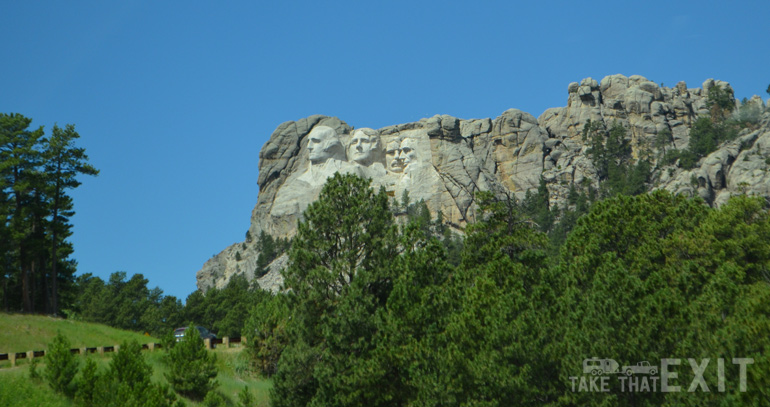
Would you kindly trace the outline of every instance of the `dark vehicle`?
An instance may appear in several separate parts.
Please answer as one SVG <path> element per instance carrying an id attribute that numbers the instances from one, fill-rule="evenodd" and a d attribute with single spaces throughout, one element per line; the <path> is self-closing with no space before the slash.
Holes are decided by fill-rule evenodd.
<path id="1" fill-rule="evenodd" d="M 205 340 L 206 339 L 215 339 L 218 337 L 209 331 L 205 328 L 200 326 L 194 326 L 199 332 L 201 338 Z M 174 332 L 175 341 L 179 342 L 184 338 L 185 332 L 189 327 L 183 327 L 177 328 Z"/>

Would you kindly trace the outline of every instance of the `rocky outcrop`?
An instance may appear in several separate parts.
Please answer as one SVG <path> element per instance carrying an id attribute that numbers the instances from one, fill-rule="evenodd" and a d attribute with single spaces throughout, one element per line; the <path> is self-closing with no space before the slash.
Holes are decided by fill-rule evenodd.
<path id="1" fill-rule="evenodd" d="M 567 107 L 547 109 L 539 118 L 515 109 L 508 110 L 495 119 L 463 119 L 442 115 L 380 129 L 353 129 L 338 118 L 318 115 L 280 124 L 259 154 L 258 201 L 252 213 L 248 236 L 258 236 L 263 230 L 276 237 L 292 237 L 307 205 L 317 198 L 326 178 L 337 172 L 352 173 L 371 178 L 374 188 L 382 187 L 398 202 L 407 192 L 412 203 L 423 199 L 434 214 L 440 211 L 449 224 L 460 230 L 475 217 L 474 193 L 479 190 L 508 190 L 520 199 L 543 178 L 547 183 L 552 204 L 567 205 L 566 198 L 571 183 L 598 182 L 582 133 L 589 120 L 605 128 L 617 123 L 625 127 L 635 157 L 653 161 L 654 173 L 650 188 L 661 188 L 690 196 L 699 195 L 711 205 L 721 205 L 733 194 L 748 192 L 770 197 L 770 113 L 765 113 L 757 129 L 743 131 L 740 136 L 701 160 L 696 168 L 686 171 L 674 166 L 662 167 L 655 162 L 663 149 L 686 149 L 692 124 L 700 115 L 708 114 L 707 99 L 708 89 L 717 85 L 733 95 L 729 83 L 709 79 L 699 88 L 690 88 L 682 81 L 672 88 L 661 86 L 640 76 L 611 75 L 599 81 L 589 78 L 568 85 Z M 198 288 L 223 287 L 233 275 L 242 274 L 253 281 L 258 253 L 255 241 L 248 240 L 231 246 L 209 260 L 197 274 Z M 281 283 L 280 270 L 286 265 L 286 255 L 271 263 L 268 273 L 256 281 L 264 289 L 277 290 Z M 765 111 L 765 104 L 757 97 L 751 100 L 760 114 Z M 664 133 L 668 139 L 664 146 L 656 143 Z"/>

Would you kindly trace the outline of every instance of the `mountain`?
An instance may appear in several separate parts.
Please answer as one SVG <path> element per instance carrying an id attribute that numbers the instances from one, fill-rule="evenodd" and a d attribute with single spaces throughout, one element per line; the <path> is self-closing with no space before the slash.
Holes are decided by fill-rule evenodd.
<path id="1" fill-rule="evenodd" d="M 662 189 L 689 196 L 701 196 L 708 205 L 719 206 L 734 194 L 747 193 L 770 197 L 770 112 L 758 95 L 739 104 L 729 83 L 708 78 L 700 88 L 690 88 L 682 81 L 672 88 L 661 86 L 641 76 L 611 75 L 599 81 L 589 78 L 569 84 L 567 106 L 548 109 L 538 118 L 514 108 L 493 119 L 463 119 L 442 115 L 379 129 L 354 129 L 338 118 L 318 115 L 281 124 L 262 148 L 259 160 L 259 194 L 245 241 L 231 245 L 205 263 L 196 276 L 199 290 L 225 286 L 231 277 L 240 273 L 253 281 L 258 265 L 259 248 L 256 237 L 265 232 L 276 238 L 291 238 L 306 206 L 318 197 L 325 179 L 336 172 L 352 173 L 371 178 L 374 188 L 382 187 L 399 203 L 406 193 L 411 202 L 424 200 L 434 216 L 440 211 L 448 225 L 460 230 L 475 218 L 474 192 L 487 189 L 523 198 L 528 190 L 536 190 L 542 178 L 548 188 L 550 206 L 567 207 L 571 185 L 591 185 L 596 188 L 607 175 L 599 160 L 599 149 L 609 148 L 608 134 L 622 134 L 622 140 L 614 140 L 628 150 L 630 162 L 649 162 L 649 173 L 644 186 L 647 190 Z M 277 290 L 282 281 L 279 271 L 286 263 L 286 256 L 280 256 L 269 267 L 269 272 L 256 280 L 264 289 Z M 716 122 L 720 114 L 743 126 L 734 126 L 730 137 L 715 137 L 728 130 Z M 605 163 L 621 159 L 604 157 Z"/>

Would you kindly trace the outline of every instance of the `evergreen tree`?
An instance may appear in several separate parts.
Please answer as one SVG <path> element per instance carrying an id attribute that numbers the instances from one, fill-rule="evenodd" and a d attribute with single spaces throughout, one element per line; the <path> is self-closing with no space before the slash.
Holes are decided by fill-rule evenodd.
<path id="1" fill-rule="evenodd" d="M 310 205 L 304 214 L 305 221 L 300 224 L 289 254 L 290 263 L 284 277 L 292 312 L 288 328 L 289 342 L 282 354 L 271 394 L 271 402 L 277 406 L 332 405 L 376 405 L 383 371 L 377 367 L 373 353 L 376 347 L 372 340 L 377 332 L 377 324 L 373 316 L 376 310 L 384 306 L 392 288 L 394 278 L 390 264 L 397 254 L 396 236 L 397 229 L 388 205 L 388 197 L 384 190 L 374 194 L 368 181 L 352 175 L 336 174 L 327 180 L 318 200 Z"/>
<path id="2" fill-rule="evenodd" d="M 93 358 L 87 358 L 79 380 L 78 381 L 77 390 L 74 398 L 77 405 L 89 407 L 93 406 L 94 400 L 94 396 L 97 390 L 96 386 L 100 379 L 97 372 L 98 368 Z"/>
<path id="3" fill-rule="evenodd" d="M 33 130 L 29 129 L 32 120 L 19 114 L 0 114 L 0 172 L 1 184 L 7 198 L 6 209 L 8 226 L 7 233 L 12 244 L 5 248 L 5 261 L 6 275 L 12 275 L 21 301 L 21 311 L 30 312 L 35 311 L 32 288 L 36 264 L 35 248 L 34 244 L 43 226 L 39 224 L 40 199 L 36 199 L 36 195 L 40 196 L 41 178 L 39 170 L 42 158 L 40 148 L 43 135 L 43 127 Z"/>
<path id="4" fill-rule="evenodd" d="M 252 309 L 244 330 L 248 340 L 247 344 L 250 357 L 257 370 L 268 377 L 276 373 L 279 359 L 288 343 L 287 325 L 289 321 L 290 312 L 286 294 L 274 294 L 256 304 Z"/>
<path id="5" fill-rule="evenodd" d="M 244 387 L 238 394 L 238 398 L 239 402 L 238 407 L 254 407 L 255 403 L 254 397 L 247 387 Z"/>
<path id="6" fill-rule="evenodd" d="M 723 122 L 735 108 L 735 100 L 733 94 L 725 88 L 721 86 L 713 86 L 708 90 L 707 101 L 707 106 L 709 107 L 711 119 L 716 123 Z"/>
<path id="7" fill-rule="evenodd" d="M 379 395 L 382 405 L 440 405 L 447 402 L 451 396 L 448 391 L 457 380 L 449 369 L 446 354 L 456 350 L 443 334 L 451 312 L 457 304 L 457 289 L 452 283 L 455 270 L 446 260 L 446 252 L 436 239 L 425 240 L 417 224 L 406 225 L 401 241 L 404 253 L 393 260 L 395 280 L 393 289 L 388 299 L 386 308 L 380 310 L 378 317 L 380 329 L 374 341 L 377 346 L 373 360 L 381 378 Z"/>
<path id="8" fill-rule="evenodd" d="M 78 371 L 79 363 L 75 355 L 70 352 L 71 344 L 68 339 L 58 332 L 49 346 L 45 357 L 46 367 L 44 372 L 44 376 L 47 380 L 50 386 L 56 391 L 68 395 L 72 394 L 71 384 Z"/>
<path id="9" fill-rule="evenodd" d="M 51 282 L 50 313 L 58 314 L 59 304 L 58 297 L 59 275 L 57 271 L 59 262 L 62 257 L 58 251 L 63 239 L 71 234 L 71 226 L 68 222 L 68 218 L 74 215 L 72 200 L 66 193 L 67 190 L 75 188 L 81 184 L 77 179 L 78 174 L 82 174 L 95 176 L 100 172 L 94 167 L 87 163 L 88 159 L 84 148 L 75 147 L 74 143 L 80 136 L 75 130 L 74 125 L 70 124 L 63 129 L 54 124 L 51 137 L 47 141 L 43 156 L 46 162 L 45 169 L 51 199 L 50 244 Z"/>
<path id="10" fill-rule="evenodd" d="M 587 152 L 593 163 L 599 179 L 603 196 L 613 196 L 617 194 L 636 195 L 646 192 L 646 184 L 649 180 L 651 169 L 650 163 L 645 159 L 634 160 L 632 156 L 632 149 L 627 136 L 626 128 L 615 121 L 607 132 L 599 122 L 592 122 L 588 120 L 583 130 L 583 140 L 589 142 L 590 147 Z"/>
<path id="11" fill-rule="evenodd" d="M 291 244 L 290 240 L 283 238 L 273 238 L 273 236 L 261 230 L 257 240 L 257 249 L 259 253 L 257 260 L 257 267 L 255 271 L 255 279 L 263 276 L 269 272 L 268 264 L 287 251 Z"/>
<path id="12" fill-rule="evenodd" d="M 207 351 L 197 329 L 194 328 L 194 324 L 190 323 L 182 341 L 178 343 L 168 351 L 168 364 L 169 372 L 165 375 L 174 390 L 183 396 L 198 400 L 204 399 L 209 392 L 217 387 L 218 383 L 215 379 L 218 373 L 216 366 L 216 354 Z"/>
<path id="13" fill-rule="evenodd" d="M 457 275 L 455 295 L 458 299 L 443 335 L 447 349 L 439 352 L 451 356 L 446 358 L 447 375 L 453 379 L 445 392 L 460 405 L 470 404 L 477 400 L 487 400 L 490 405 L 540 405 L 556 399 L 548 387 L 554 376 L 553 362 L 544 351 L 543 346 L 553 340 L 554 327 L 547 318 L 547 306 L 552 300 L 546 262 L 547 237 L 517 209 L 509 196 L 496 197 L 489 193 L 477 193 L 481 220 L 468 227 L 461 272 Z"/>
<path id="14" fill-rule="evenodd" d="M 541 177 L 538 186 L 537 192 L 533 194 L 529 189 L 525 194 L 525 198 L 521 205 L 524 212 L 537 224 L 540 231 L 546 233 L 552 229 L 555 219 L 555 211 L 551 210 L 549 203 L 550 198 L 550 194 L 546 184 L 545 179 Z"/>
<path id="15" fill-rule="evenodd" d="M 147 308 L 151 305 L 150 299 L 150 291 L 147 287 L 148 280 L 141 274 L 135 274 L 126 282 L 126 272 L 112 273 L 108 282 L 105 302 L 108 307 L 108 315 L 112 315 L 111 320 L 103 322 L 122 329 L 137 331 L 142 331 L 143 327 L 141 323 L 141 319 Z"/>
<path id="16" fill-rule="evenodd" d="M 151 382 L 152 368 L 144 359 L 141 353 L 141 345 L 135 341 L 122 343 L 119 351 L 112 357 L 107 372 L 98 376 L 93 397 L 93 405 L 103 407 L 145 406 L 150 407 L 169 407 L 173 405 L 179 407 L 184 404 L 178 403 L 175 396 L 164 387 Z"/>
<path id="17" fill-rule="evenodd" d="M 262 290 L 257 286 L 251 289 L 249 283 L 243 275 L 237 275 L 232 277 L 225 288 L 216 291 L 217 298 L 206 296 L 207 302 L 205 323 L 212 327 L 219 336 L 239 337 L 248 318 L 249 309 L 271 294 Z"/>
<path id="18" fill-rule="evenodd" d="M 193 291 L 186 299 L 184 310 L 184 321 L 191 321 L 199 324 L 203 324 L 206 316 L 206 298 L 200 290 Z M 213 288 L 208 291 L 215 290 Z"/>

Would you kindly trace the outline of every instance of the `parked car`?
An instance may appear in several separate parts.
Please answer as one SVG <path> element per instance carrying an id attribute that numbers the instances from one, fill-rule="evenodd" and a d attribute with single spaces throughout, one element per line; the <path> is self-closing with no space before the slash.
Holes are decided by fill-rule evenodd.
<path id="1" fill-rule="evenodd" d="M 209 331 L 205 328 L 200 326 L 195 326 L 199 333 L 201 338 L 205 340 L 206 339 L 215 339 L 218 337 Z M 175 329 L 174 334 L 175 339 L 177 342 L 181 341 L 184 337 L 186 330 L 190 327 L 182 327 Z"/>

